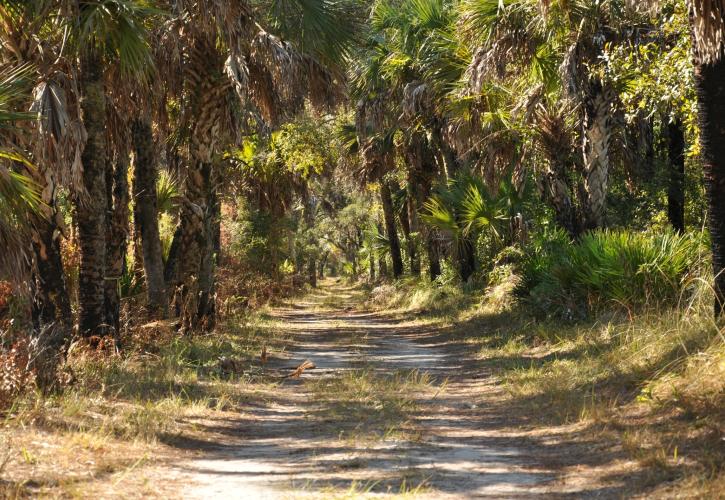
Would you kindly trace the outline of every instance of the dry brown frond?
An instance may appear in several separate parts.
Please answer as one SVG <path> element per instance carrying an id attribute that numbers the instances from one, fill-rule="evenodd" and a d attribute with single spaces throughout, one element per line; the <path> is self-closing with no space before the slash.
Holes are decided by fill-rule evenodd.
<path id="1" fill-rule="evenodd" d="M 723 55 L 725 48 L 725 0 L 688 0 L 693 27 L 694 43 L 697 55 L 701 63 L 706 64 L 710 64 L 719 60 Z"/>
<path id="2" fill-rule="evenodd" d="M 431 110 L 433 106 L 433 99 L 428 85 L 420 82 L 413 82 L 406 84 L 403 93 L 403 99 L 402 103 L 403 115 L 408 119 L 412 119 L 418 116 L 427 115 Z"/>

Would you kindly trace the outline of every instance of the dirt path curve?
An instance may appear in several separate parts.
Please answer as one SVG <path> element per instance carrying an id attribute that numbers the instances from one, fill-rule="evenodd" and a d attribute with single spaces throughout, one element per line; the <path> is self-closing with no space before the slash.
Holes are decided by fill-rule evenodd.
<path id="1" fill-rule="evenodd" d="M 272 312 L 282 326 L 295 332 L 286 358 L 273 361 L 278 368 L 291 367 L 308 358 L 318 366 L 297 380 L 285 380 L 267 397 L 244 410 L 238 421 L 228 423 L 229 442 L 213 447 L 201 458 L 180 465 L 170 474 L 185 498 L 238 498 L 261 499 L 292 498 L 350 498 L 368 494 L 428 498 L 511 498 L 550 497 L 555 474 L 536 461 L 537 451 L 515 434 L 501 432 L 507 421 L 493 401 L 497 392 L 488 374 L 467 369 L 464 353 L 441 344 L 433 333 L 409 323 L 356 309 L 359 298 L 354 290 L 335 283 L 320 291 L 316 301 L 299 302 Z M 370 438 L 327 417 L 313 386 L 328 377 L 341 377 L 362 367 L 373 371 L 376 377 L 388 377 L 417 370 L 416 376 L 430 379 L 426 386 L 411 396 L 412 415 L 403 425 L 405 433 L 381 429 Z M 359 412 L 379 410 L 361 405 Z M 355 414 L 354 419 L 364 419 L 365 415 Z"/>

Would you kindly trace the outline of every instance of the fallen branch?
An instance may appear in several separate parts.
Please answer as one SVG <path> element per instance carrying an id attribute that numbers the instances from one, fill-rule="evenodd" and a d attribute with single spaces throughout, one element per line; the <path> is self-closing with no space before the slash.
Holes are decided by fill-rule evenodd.
<path id="1" fill-rule="evenodd" d="M 312 369 L 316 368 L 316 366 L 313 362 L 309 360 L 305 360 L 291 373 L 282 377 L 282 379 L 293 378 L 299 378 L 305 370 Z"/>

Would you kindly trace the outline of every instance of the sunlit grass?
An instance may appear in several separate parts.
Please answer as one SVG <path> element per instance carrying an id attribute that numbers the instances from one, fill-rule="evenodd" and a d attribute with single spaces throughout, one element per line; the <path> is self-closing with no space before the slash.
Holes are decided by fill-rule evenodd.
<path id="1" fill-rule="evenodd" d="M 282 346 L 284 333 L 274 320 L 256 316 L 248 319 L 238 318 L 219 327 L 215 334 L 184 337 L 160 335 L 156 344 L 129 339 L 122 356 L 80 347 L 72 350 L 65 369 L 70 380 L 62 392 L 46 397 L 32 390 L 20 395 L 5 413 L 3 423 L 7 457 L 0 456 L 0 463 L 5 462 L 7 477 L 25 479 L 4 484 L 0 497 L 13 497 L 44 492 L 55 495 L 60 488 L 66 496 L 84 496 L 90 480 L 106 476 L 120 487 L 128 481 L 136 481 L 134 471 L 159 458 L 159 441 L 203 434 L 194 422 L 217 413 L 236 409 L 249 400 L 259 400 L 279 382 L 264 372 L 258 361 L 261 345 Z M 226 373 L 220 366 L 222 357 L 234 359 L 238 372 Z M 146 463 L 137 461 L 147 456 Z"/>
<path id="2" fill-rule="evenodd" d="M 291 500 L 304 499 L 337 500 L 356 500 L 372 498 L 384 498 L 394 500 L 403 500 L 410 499 L 433 492 L 426 478 L 408 477 L 386 479 L 386 481 L 360 480 L 351 481 L 348 487 L 325 485 L 320 485 L 313 481 L 309 481 L 303 484 L 294 484 L 293 488 L 296 492 L 285 497 Z"/>
<path id="3" fill-rule="evenodd" d="M 376 372 L 373 367 L 367 366 L 362 368 L 344 371 L 340 375 L 312 381 L 308 384 L 314 400 L 319 406 L 316 414 L 330 428 L 334 429 L 339 438 L 353 441 L 357 443 L 362 441 L 416 439 L 419 435 L 412 422 L 413 416 L 419 407 L 416 398 L 426 391 L 430 391 L 433 386 L 430 374 L 416 370 L 400 371 L 392 374 Z"/>

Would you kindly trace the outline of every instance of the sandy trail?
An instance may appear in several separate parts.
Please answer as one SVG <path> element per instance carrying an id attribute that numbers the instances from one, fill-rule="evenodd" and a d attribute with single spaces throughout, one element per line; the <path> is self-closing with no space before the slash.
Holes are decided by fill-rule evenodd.
<path id="1" fill-rule="evenodd" d="M 316 308 L 319 304 L 304 302 L 275 310 L 273 314 L 285 327 L 295 332 L 288 359 L 276 361 L 281 365 L 293 366 L 305 359 L 313 359 L 318 369 L 307 372 L 299 379 L 282 382 L 272 397 L 242 410 L 238 421 L 224 423 L 230 441 L 211 447 L 202 458 L 178 465 L 170 474 L 175 484 L 182 485 L 180 495 L 186 498 L 241 498 L 258 499 L 335 497 L 333 491 L 369 490 L 370 494 L 393 495 L 405 492 L 416 498 L 521 498 L 551 496 L 550 485 L 557 475 L 533 458 L 538 452 L 514 433 L 501 433 L 501 427 L 506 418 L 494 404 L 488 409 L 487 398 L 494 399 L 497 390 L 488 374 L 466 368 L 463 354 L 439 343 L 419 329 L 376 314 L 354 312 L 354 291 L 334 285 L 325 291 L 328 295 L 325 309 Z M 307 387 L 311 380 L 322 377 L 335 377 L 362 364 L 382 374 L 414 369 L 429 373 L 433 381 L 432 390 L 416 395 L 417 410 L 411 424 L 419 431 L 414 439 L 388 438 L 373 440 L 359 440 L 343 437 L 320 420 L 316 405 Z M 330 297 L 334 297 L 334 305 L 329 308 Z"/>

